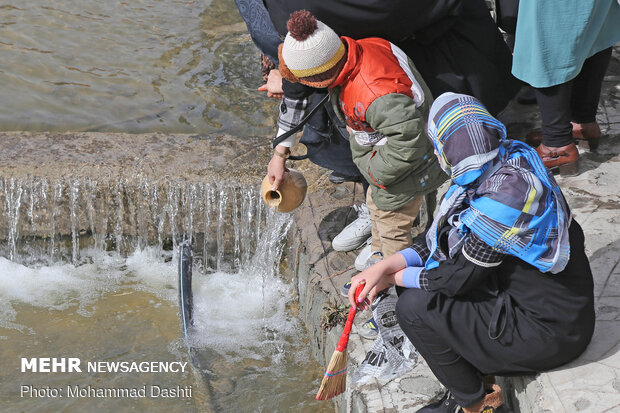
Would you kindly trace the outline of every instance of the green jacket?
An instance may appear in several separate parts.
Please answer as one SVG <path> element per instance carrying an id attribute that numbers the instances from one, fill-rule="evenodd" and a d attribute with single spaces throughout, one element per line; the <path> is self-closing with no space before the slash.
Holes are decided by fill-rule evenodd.
<path id="1" fill-rule="evenodd" d="M 366 146 L 360 145 L 351 133 L 350 144 L 354 161 L 372 188 L 372 199 L 379 209 L 387 211 L 396 210 L 414 198 L 435 190 L 448 178 L 439 165 L 426 132 L 426 121 L 432 101 L 431 94 L 424 83 L 420 81 L 420 85 L 424 88 L 425 100 L 420 107 L 416 108 L 414 100 L 403 94 L 391 93 L 378 97 L 370 104 L 366 112 L 366 121 L 375 131 L 380 133 L 387 139 L 384 145 Z M 343 114 L 340 110 L 337 97 L 340 92 L 340 88 L 334 88 L 330 99 L 335 112 L 343 119 Z M 413 74 L 420 80 L 419 74 L 414 69 Z"/>

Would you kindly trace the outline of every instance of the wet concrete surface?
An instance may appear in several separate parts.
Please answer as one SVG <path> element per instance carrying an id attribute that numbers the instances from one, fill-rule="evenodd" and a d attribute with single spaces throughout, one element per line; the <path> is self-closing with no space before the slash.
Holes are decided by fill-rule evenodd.
<path id="1" fill-rule="evenodd" d="M 57 234 L 116 233 L 152 240 L 181 232 L 180 224 L 192 213 L 193 227 L 198 228 L 206 225 L 199 209 L 211 208 L 207 202 L 217 202 L 217 193 L 226 190 L 232 194 L 241 187 L 255 187 L 260 181 L 270 158 L 269 139 L 265 137 L 247 137 L 157 134 L 0 132 L 0 239 L 27 237 L 50 238 Z"/>
<path id="2" fill-rule="evenodd" d="M 269 139 L 262 137 L 234 137 L 226 135 L 214 136 L 179 134 L 132 134 L 83 132 L 69 133 L 49 132 L 45 133 L 31 132 L 0 132 L 0 177 L 46 176 L 49 180 L 64 179 L 68 176 L 95 177 L 101 180 L 110 179 L 145 177 L 162 180 L 167 177 L 180 178 L 191 181 L 221 181 L 228 179 L 247 184 L 254 183 L 257 176 L 264 175 L 265 165 L 270 160 Z"/>

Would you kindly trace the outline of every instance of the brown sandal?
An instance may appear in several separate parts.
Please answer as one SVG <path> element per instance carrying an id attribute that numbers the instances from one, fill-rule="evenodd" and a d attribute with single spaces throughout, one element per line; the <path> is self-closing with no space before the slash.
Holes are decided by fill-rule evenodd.
<path id="1" fill-rule="evenodd" d="M 544 165 L 551 170 L 558 169 L 562 176 L 572 176 L 578 174 L 578 166 L 579 154 L 575 144 L 572 143 L 562 147 L 549 147 L 543 144 L 541 144 L 535 149 L 543 161 Z"/>

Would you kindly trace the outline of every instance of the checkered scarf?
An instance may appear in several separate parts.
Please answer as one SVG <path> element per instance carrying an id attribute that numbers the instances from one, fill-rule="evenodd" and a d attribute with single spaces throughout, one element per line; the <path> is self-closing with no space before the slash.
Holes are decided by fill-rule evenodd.
<path id="1" fill-rule="evenodd" d="M 534 150 L 521 142 L 506 139 L 506 131 L 503 124 L 491 116 L 478 100 L 470 96 L 447 93 L 440 96 L 431 107 L 429 118 L 428 133 L 443 169 L 451 176 L 453 183 L 441 203 L 439 212 L 427 234 L 427 244 L 432 254 L 425 264 L 427 269 L 436 268 L 446 257 L 438 247 L 438 230 L 447 224 L 451 227 L 448 238 L 449 256 L 456 254 L 469 233 L 473 232 L 487 244 L 502 253 L 515 256 L 545 272 L 557 273 L 563 270 L 568 261 L 570 252 L 568 229 L 571 219 L 571 213 L 557 184 Z"/>

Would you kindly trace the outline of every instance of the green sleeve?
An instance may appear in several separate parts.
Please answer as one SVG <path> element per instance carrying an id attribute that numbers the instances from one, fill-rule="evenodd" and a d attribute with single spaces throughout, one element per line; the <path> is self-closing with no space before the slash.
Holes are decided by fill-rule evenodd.
<path id="1" fill-rule="evenodd" d="M 394 93 L 376 98 L 366 111 L 366 120 L 372 128 L 387 138 L 387 142 L 383 145 L 372 147 L 372 151 L 366 151 L 359 160 L 358 166 L 371 177 L 371 182 L 378 186 L 388 186 L 406 176 L 408 171 L 415 169 L 428 153 L 429 142 L 424 131 L 426 120 L 424 115 L 415 105 L 414 101 L 406 95 Z M 361 146 L 355 142 L 351 145 L 356 145 L 362 154 Z"/>

